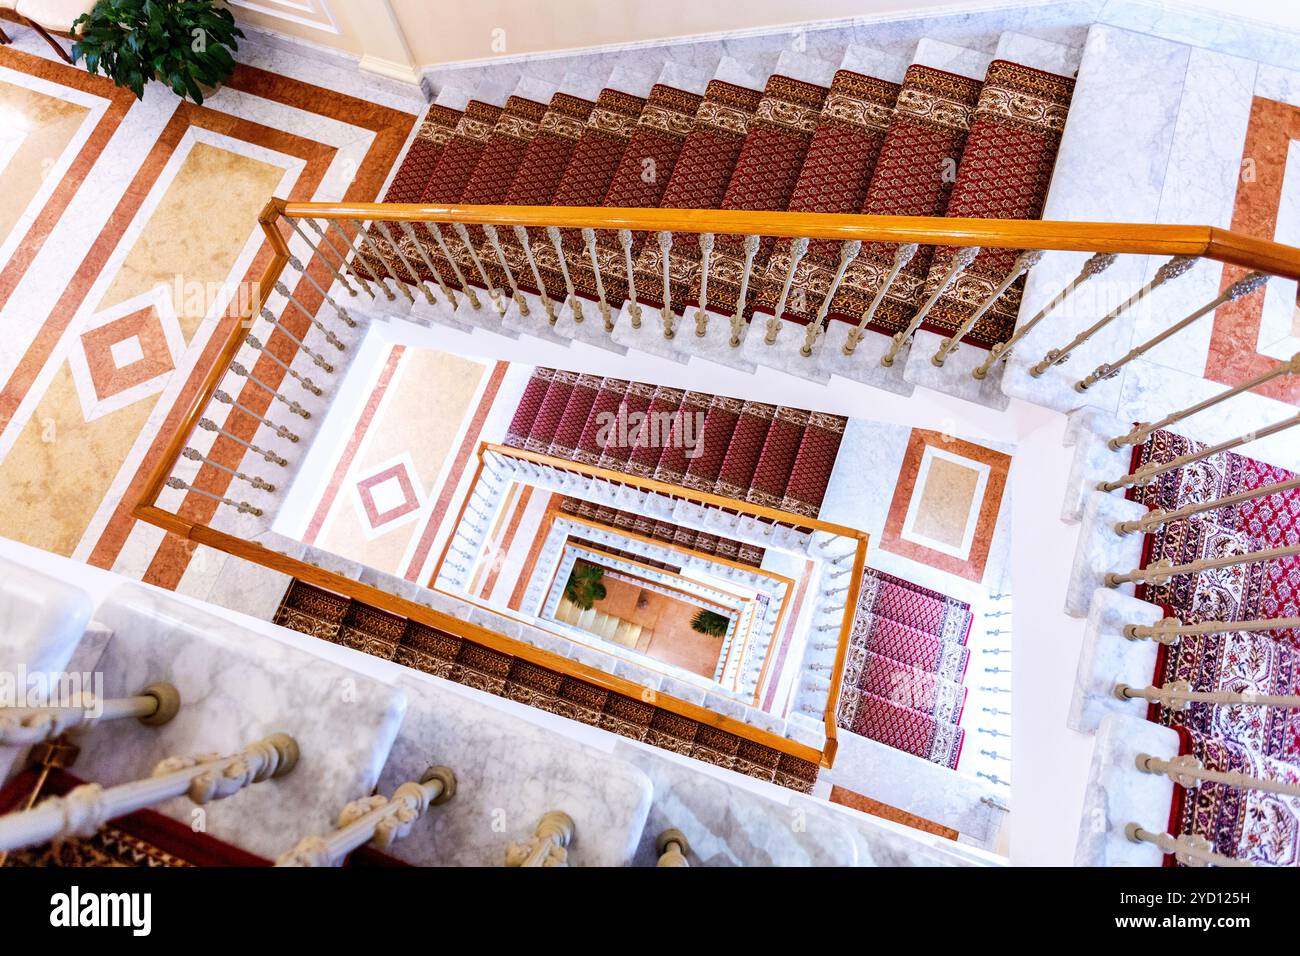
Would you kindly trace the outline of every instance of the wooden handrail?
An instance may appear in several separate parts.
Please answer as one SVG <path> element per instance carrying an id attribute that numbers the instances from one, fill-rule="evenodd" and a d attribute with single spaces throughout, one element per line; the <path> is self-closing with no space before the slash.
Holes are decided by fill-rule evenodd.
<path id="1" fill-rule="evenodd" d="M 543 667 L 565 673 L 606 690 L 640 699 L 646 688 L 632 680 L 614 675 L 531 645 L 416 602 L 272 550 L 259 544 L 185 519 L 157 507 L 141 503 L 133 511 L 133 516 L 182 538 L 281 573 L 344 596 Z M 655 705 L 706 725 L 808 761 L 831 767 L 835 752 L 834 739 L 829 737 L 822 751 L 766 731 L 698 705 L 656 692 Z"/>
<path id="2" fill-rule="evenodd" d="M 438 205 L 371 203 L 290 203 L 278 207 L 285 215 L 296 218 L 418 221 L 506 226 L 548 226 L 653 232 L 715 233 L 815 239 L 874 241 L 979 247 L 1203 257 L 1291 279 L 1300 279 L 1300 249 L 1211 226 L 1028 220 L 642 208 L 485 205 Z"/>

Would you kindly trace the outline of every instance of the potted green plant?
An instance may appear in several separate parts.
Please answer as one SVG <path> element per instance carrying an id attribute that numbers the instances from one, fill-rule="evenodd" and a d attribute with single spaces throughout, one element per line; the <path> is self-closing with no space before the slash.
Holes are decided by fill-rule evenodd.
<path id="1" fill-rule="evenodd" d="M 707 609 L 701 609 L 692 617 L 691 626 L 694 631 L 703 635 L 714 638 L 725 637 L 730 624 L 729 618 L 723 615 Z"/>
<path id="2" fill-rule="evenodd" d="M 606 598 L 607 590 L 602 581 L 605 570 L 601 567 L 580 562 L 574 566 L 565 587 L 565 596 L 569 601 L 582 610 L 590 610 L 595 602 Z"/>
<path id="3" fill-rule="evenodd" d="M 77 39 L 72 48 L 72 61 L 83 60 L 89 73 L 101 73 L 142 99 L 145 83 L 156 80 L 167 84 L 177 96 L 202 104 L 205 88 L 210 91 L 228 78 L 236 65 L 231 51 L 237 49 L 236 37 L 243 37 L 230 11 L 216 6 L 212 0 L 100 0 L 91 12 L 80 17 L 73 26 Z"/>

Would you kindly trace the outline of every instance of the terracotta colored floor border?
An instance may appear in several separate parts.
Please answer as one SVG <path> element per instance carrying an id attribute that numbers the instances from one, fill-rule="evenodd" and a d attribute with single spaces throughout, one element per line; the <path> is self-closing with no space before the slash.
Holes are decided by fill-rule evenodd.
<path id="1" fill-rule="evenodd" d="M 373 422 L 378 408 L 391 383 L 406 346 L 399 345 L 392 348 L 343 452 L 336 465 L 326 489 L 309 524 L 303 540 L 310 545 L 314 543 L 337 497 L 339 491 L 363 440 Z"/>
<path id="2" fill-rule="evenodd" d="M 1300 107 L 1256 96 L 1253 100 L 1242 160 L 1253 159 L 1256 175 L 1251 182 L 1239 176 L 1230 229 L 1249 235 L 1272 240 L 1281 203 L 1283 182 L 1290 142 L 1300 139 Z M 1256 352 L 1262 319 L 1264 293 L 1257 293 L 1219 307 L 1215 312 L 1209 352 L 1204 373 L 1207 378 L 1232 387 L 1271 369 L 1278 360 Z M 1257 393 L 1292 404 L 1300 404 L 1300 377 L 1284 376 L 1255 389 Z M 1226 264 L 1222 271 L 1220 292 L 1245 276 L 1248 270 Z"/>
<path id="3" fill-rule="evenodd" d="M 0 273 L 0 310 L 4 307 L 57 225 L 107 144 L 122 122 L 135 100 L 130 91 L 116 86 L 106 79 L 66 65 L 0 46 L 0 66 L 62 86 L 100 97 L 108 101 L 108 107 L 19 243 Z M 13 410 L 5 409 L 6 420 Z"/>
<path id="4" fill-rule="evenodd" d="M 982 581 L 1011 464 L 1011 457 L 1002 452 L 929 430 L 913 428 L 911 432 L 879 544 L 880 548 L 977 583 Z M 902 538 L 902 530 L 919 475 L 921 462 L 927 445 L 990 466 L 968 558 L 961 559 Z"/>

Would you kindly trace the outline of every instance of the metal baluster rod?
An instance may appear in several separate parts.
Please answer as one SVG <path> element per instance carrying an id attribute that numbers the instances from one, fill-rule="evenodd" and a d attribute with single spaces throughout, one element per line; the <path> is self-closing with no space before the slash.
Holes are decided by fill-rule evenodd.
<path id="1" fill-rule="evenodd" d="M 539 297 L 548 320 L 548 324 L 552 326 L 556 324 L 558 317 L 554 304 L 548 293 L 532 248 L 527 228 L 520 226 L 514 226 L 514 233 L 521 246 L 538 290 Z"/>
<path id="2" fill-rule="evenodd" d="M 867 327 L 874 317 L 894 281 L 919 250 L 919 245 L 915 243 L 907 243 L 897 247 L 890 272 L 886 276 L 876 291 L 871 302 L 860 317 L 857 326 L 849 330 L 841 352 L 846 355 L 851 355 L 865 335 Z"/>
<path id="3" fill-rule="evenodd" d="M 764 345 L 774 345 L 777 339 L 790 292 L 794 282 L 798 266 L 806 254 L 810 244 L 807 238 L 802 237 L 790 239 L 789 264 L 780 295 L 772 316 L 766 321 Z"/>
<path id="4" fill-rule="evenodd" d="M 419 255 L 426 268 L 433 277 L 440 290 L 453 310 L 458 309 L 458 302 L 452 289 L 448 286 L 440 272 L 432 260 L 425 246 L 418 238 L 411 223 L 406 221 L 402 221 L 397 224 L 406 238 Z M 431 303 L 435 300 L 426 289 L 426 295 Z M 419 277 L 412 269 L 412 273 L 418 281 Z"/>
<path id="5" fill-rule="evenodd" d="M 329 304 L 349 327 L 355 328 L 357 324 L 344 307 L 334 300 L 328 291 L 320 285 L 315 278 L 297 257 L 291 255 L 288 260 L 289 265 L 301 274 L 317 291 L 322 297 L 325 302 Z"/>
<path id="6" fill-rule="evenodd" d="M 595 231 L 593 228 L 583 228 L 581 234 L 592 266 L 598 301 L 598 307 L 602 316 L 605 331 L 610 334 L 614 328 L 613 318 L 607 300 L 600 268 Z"/>
<path id="7" fill-rule="evenodd" d="M 512 844 L 506 851 L 506 867 L 567 867 L 567 849 L 575 835 L 575 824 L 570 816 L 560 811 L 550 811 L 541 818 L 531 838 L 521 843 Z"/>
<path id="8" fill-rule="evenodd" d="M 1251 776 L 1240 772 L 1226 772 L 1206 769 L 1201 761 L 1192 754 L 1187 754 L 1166 760 L 1143 753 L 1138 755 L 1135 762 L 1138 770 L 1148 773 L 1167 776 L 1170 780 L 1187 789 L 1194 789 L 1202 782 L 1212 782 L 1240 788 L 1300 797 L 1300 784 Z"/>
<path id="9" fill-rule="evenodd" d="M 387 850 L 396 842 L 408 835 L 415 823 L 423 817 L 428 807 L 441 805 L 452 799 L 456 791 L 456 776 L 449 767 L 438 766 L 429 768 L 418 783 L 410 781 L 399 786 L 390 798 L 378 794 L 351 802 L 340 812 L 337 829 L 328 835 L 306 837 L 277 860 L 276 866 L 318 867 L 337 866 L 354 850 L 368 844 L 380 850 Z"/>
<path id="10" fill-rule="evenodd" d="M 273 397 L 273 399 L 283 404 L 293 413 L 305 419 L 311 419 L 311 414 L 296 401 L 289 399 L 255 376 L 240 362 L 232 362 L 229 367 L 235 374 L 245 378 Z"/>
<path id="11" fill-rule="evenodd" d="M 471 284 L 468 283 L 459 265 L 453 255 L 452 255 L 438 224 L 425 221 L 426 230 L 434 240 L 445 260 L 449 265 L 464 295 L 475 310 L 481 309 L 481 303 Z"/>
<path id="12" fill-rule="evenodd" d="M 845 241 L 841 246 L 839 264 L 816 315 L 805 331 L 805 340 L 799 352 L 804 357 L 811 357 L 813 347 L 822 334 L 833 299 L 838 290 L 849 267 L 860 252 L 862 244 L 859 240 Z"/>
<path id="13" fill-rule="evenodd" d="M 690 867 L 687 855 L 690 851 L 690 846 L 687 839 L 681 831 L 673 828 L 661 832 L 656 839 L 656 849 L 659 856 L 656 867 Z"/>
<path id="14" fill-rule="evenodd" d="M 298 436 L 283 426 L 275 423 L 234 400 L 232 396 L 223 390 L 219 389 L 213 392 L 213 396 L 218 402 L 232 406 L 260 422 L 273 430 L 280 437 L 295 443 L 301 440 Z"/>
<path id="15" fill-rule="evenodd" d="M 164 682 L 147 685 L 138 695 L 126 698 L 99 699 L 92 693 L 84 693 L 76 700 L 61 706 L 19 707 L 0 707 L 0 746 L 31 746 L 54 738 L 74 728 L 88 724 L 130 718 L 134 718 L 148 726 L 160 726 L 169 722 L 179 711 L 181 704 L 180 695 L 174 685 Z"/>
<path id="16" fill-rule="evenodd" d="M 210 419 L 206 418 L 201 418 L 198 423 L 199 428 L 219 434 L 261 456 L 268 462 L 284 467 L 288 466 L 288 461 L 275 453 L 247 441 L 223 429 Z"/>
<path id="17" fill-rule="evenodd" d="M 344 350 L 345 346 L 323 323 L 294 296 L 283 281 L 277 281 L 274 287 L 276 291 L 282 295 L 301 313 L 307 318 L 312 325 L 321 331 L 328 342 L 339 350 Z M 264 314 L 270 309 L 263 309 Z"/>
<path id="18" fill-rule="evenodd" d="M 1022 253 L 1017 259 L 1012 269 L 992 292 L 967 318 L 952 335 L 942 340 L 940 347 L 931 360 L 935 366 L 942 367 L 947 356 L 955 350 L 962 339 L 993 306 L 1018 278 L 1027 272 L 1040 261 L 1044 253 L 1038 250 L 1030 250 Z"/>
<path id="19" fill-rule="evenodd" d="M 1199 260 L 1193 256 L 1178 256 L 1167 261 L 1158 269 L 1153 279 L 1109 313 L 1081 332 L 1063 348 L 1049 350 L 1041 361 L 1030 368 L 1030 374 L 1038 378 L 1050 367 L 1065 363 L 1075 349 L 1087 341 L 1095 334 L 1149 295 L 1158 287 L 1184 274 Z"/>
<path id="20" fill-rule="evenodd" d="M 889 350 L 881 357 L 881 366 L 892 367 L 900 351 L 910 340 L 944 293 L 956 279 L 977 257 L 981 251 L 979 247 L 971 246 L 957 249 L 939 285 L 914 316 L 905 329 L 894 335 Z"/>
<path id="21" fill-rule="evenodd" d="M 709 319 L 707 308 L 708 302 L 708 284 L 710 263 L 714 247 L 715 236 L 711 233 L 700 233 L 699 241 L 701 252 L 701 286 L 699 304 L 695 314 L 696 329 L 695 333 L 697 337 L 704 337 L 707 333 L 707 326 Z"/>
<path id="22" fill-rule="evenodd" d="M 368 248 L 372 256 L 372 261 L 376 260 L 381 263 L 385 271 L 397 287 L 399 292 L 407 299 L 409 303 L 414 304 L 414 298 L 408 286 L 395 271 L 378 244 L 365 228 L 361 221 L 352 218 L 351 222 L 356 228 L 359 241 Z"/>
<path id="23" fill-rule="evenodd" d="M 1290 360 L 1278 363 L 1273 369 L 1180 411 L 1174 412 L 1157 422 L 1135 426 L 1129 433 L 1111 439 L 1107 445 L 1113 450 L 1118 450 L 1126 445 L 1139 444 L 1156 431 L 1164 429 L 1176 423 L 1280 376 L 1291 374 L 1300 374 L 1300 353 L 1296 353 Z"/>
<path id="24" fill-rule="evenodd" d="M 1300 423 L 1300 413 L 1297 416 L 1274 423 L 1255 431 L 1249 432 L 1201 450 L 1176 457 L 1164 463 L 1148 463 L 1114 481 L 1101 482 L 1096 486 L 1100 490 L 1109 492 L 1133 484 L 1144 484 L 1153 478 L 1168 471 L 1177 469 L 1194 462 L 1275 434 Z"/>
<path id="25" fill-rule="evenodd" d="M 1125 624 L 1122 633 L 1131 640 L 1150 639 L 1169 645 L 1176 644 L 1180 636 L 1191 635 L 1282 630 L 1300 627 L 1300 617 L 1265 619 L 1255 619 L 1244 621 L 1208 621 L 1186 624 L 1176 617 L 1167 617 L 1151 625 Z"/>
<path id="26" fill-rule="evenodd" d="M 169 477 L 166 481 L 167 487 L 199 495 L 234 508 L 241 514 L 249 514 L 255 517 L 261 517 L 264 513 L 262 509 L 243 501 L 239 501 L 215 494 L 191 485 L 176 477 Z"/>
<path id="27" fill-rule="evenodd" d="M 1132 361 L 1194 323 L 1207 314 L 1211 314 L 1220 306 L 1253 293 L 1265 285 L 1271 276 L 1261 272 L 1253 272 L 1235 283 L 1210 302 L 1132 349 L 1114 363 L 1103 363 L 1083 379 L 1075 383 L 1075 389 L 1080 392 L 1085 391 L 1098 381 L 1111 378 Z"/>
<path id="28" fill-rule="evenodd" d="M 302 375 L 277 356 L 262 343 L 260 339 L 249 334 L 245 339 L 245 344 L 262 353 L 274 363 L 280 366 L 286 373 L 314 395 L 320 396 L 324 392 L 310 378 Z"/>
<path id="29" fill-rule="evenodd" d="M 1167 854 L 1171 854 L 1186 865 L 1211 865 L 1219 867 L 1253 867 L 1254 863 L 1247 860 L 1240 860 L 1211 852 L 1209 841 L 1197 836 L 1176 838 L 1167 833 L 1157 833 L 1146 830 L 1137 824 L 1131 822 L 1125 826 L 1125 834 L 1130 841 L 1137 843 L 1143 842 L 1153 844 Z"/>
<path id="30" fill-rule="evenodd" d="M 261 317 L 298 346 L 299 350 L 310 357 L 313 363 L 328 373 L 332 373 L 335 367 L 320 354 L 306 345 L 304 341 L 278 322 L 275 316 L 269 309 L 263 308 L 261 312 Z"/>
<path id="31" fill-rule="evenodd" d="M 657 234 L 657 239 L 661 252 L 662 279 L 663 285 L 663 304 L 660 312 L 663 330 L 663 334 L 666 339 L 672 339 L 675 334 L 671 299 L 670 264 L 670 257 L 673 240 L 672 232 L 662 231 Z"/>
<path id="32" fill-rule="evenodd" d="M 192 447 L 186 447 L 182 452 L 182 456 L 189 460 L 195 461 L 213 467 L 249 484 L 254 488 L 270 492 L 275 492 L 275 486 L 256 476 L 251 476 L 241 471 L 230 468 L 203 455 Z"/>
<path id="33" fill-rule="evenodd" d="M 496 227 L 491 224 L 485 224 L 483 228 L 496 255 L 512 293 L 512 298 L 519 310 L 519 314 L 525 317 L 529 315 L 529 310 L 527 302 L 520 289 L 505 256 Z"/>
<path id="34" fill-rule="evenodd" d="M 251 784 L 286 775 L 295 767 L 299 757 L 297 742 L 287 734 L 278 733 L 256 742 L 233 755 L 169 758 L 159 763 L 149 778 L 106 788 L 93 782 L 79 786 L 62 796 L 50 797 L 31 809 L 0 817 L 0 850 L 6 851 L 56 840 L 91 837 L 110 820 L 184 795 L 200 805 L 233 795 Z"/>
<path id="35" fill-rule="evenodd" d="M 431 291 L 421 279 L 419 273 L 409 259 L 392 233 L 388 223 L 381 220 L 376 220 L 375 225 L 382 234 L 393 252 L 398 258 L 407 272 L 411 281 L 421 292 L 430 306 L 437 303 Z M 408 290 L 408 297 L 414 302 Z"/>
<path id="36" fill-rule="evenodd" d="M 734 348 L 740 346 L 740 333 L 744 323 L 744 311 L 747 299 L 748 288 L 751 280 L 754 259 L 759 248 L 760 242 L 760 237 L 756 235 L 745 236 L 743 247 L 745 256 L 741 281 L 738 292 L 736 309 L 731 319 L 732 336 L 729 344 Z"/>
<path id="37" fill-rule="evenodd" d="M 1293 490 L 1300 489 L 1300 476 L 1289 480 L 1236 493 L 1216 499 L 1192 503 L 1172 511 L 1156 508 L 1138 520 L 1117 522 L 1114 527 L 1116 532 L 1121 535 L 1137 532 L 1145 533 L 1165 524 L 1190 517 L 1197 514 L 1229 507 L 1245 501 Z"/>
<path id="38" fill-rule="evenodd" d="M 452 223 L 452 228 L 462 244 L 470 261 L 483 283 L 493 304 L 501 317 L 506 316 L 508 309 L 504 299 L 481 260 L 475 248 L 465 223 Z"/>
<path id="39" fill-rule="evenodd" d="M 1191 691 L 1189 682 L 1181 680 L 1160 687 L 1152 686 L 1138 688 L 1122 683 L 1115 685 L 1114 695 L 1121 700 L 1140 699 L 1159 704 L 1172 711 L 1183 711 L 1192 703 L 1208 703 L 1218 705 L 1238 705 L 1300 709 L 1300 695 L 1263 695 L 1252 692 L 1236 693 L 1221 691 Z"/>
<path id="40" fill-rule="evenodd" d="M 563 238 L 560 228 L 551 226 L 546 230 L 557 257 L 557 262 L 566 288 L 566 300 L 569 305 L 575 323 L 581 323 L 584 319 L 579 299 L 568 268 L 567 260 L 563 245 Z"/>
<path id="41" fill-rule="evenodd" d="M 1105 577 L 1106 586 L 1112 587 L 1131 582 L 1160 585 L 1168 582 L 1172 577 L 1182 574 L 1188 574 L 1293 556 L 1300 555 L 1300 544 L 1266 549 L 1234 555 L 1225 555 L 1213 558 L 1205 558 L 1181 565 L 1175 565 L 1167 560 L 1155 563 L 1144 569 L 1136 569 L 1122 574 L 1110 571 Z"/>

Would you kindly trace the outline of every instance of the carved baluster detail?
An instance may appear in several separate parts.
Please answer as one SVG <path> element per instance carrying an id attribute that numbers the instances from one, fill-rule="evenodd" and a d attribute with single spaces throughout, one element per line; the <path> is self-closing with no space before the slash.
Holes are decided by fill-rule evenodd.
<path id="1" fill-rule="evenodd" d="M 425 228 L 438 246 L 441 253 L 451 269 L 465 296 L 475 310 L 481 309 L 481 302 L 471 284 L 468 283 L 461 269 L 454 256 L 452 255 L 438 224 L 431 222 L 425 222 Z"/>
<path id="2" fill-rule="evenodd" d="M 552 301 L 549 296 L 533 251 L 527 228 L 523 226 L 514 226 L 514 233 L 523 250 L 531 272 L 539 292 L 539 296 L 549 323 L 552 327 L 556 324 L 558 317 Z"/>
<path id="3" fill-rule="evenodd" d="M 980 252 L 980 247 L 960 247 L 954 252 L 952 260 L 939 285 L 914 316 L 905 329 L 894 335 L 889 350 L 881 357 L 881 366 L 892 367 L 901 350 L 910 340 L 923 323 L 943 294 L 963 271 L 973 262 Z"/>
<path id="4" fill-rule="evenodd" d="M 306 389 L 313 394 L 319 396 L 323 394 L 322 390 L 308 377 L 302 375 L 281 359 L 265 346 L 260 339 L 249 334 L 245 339 L 246 344 L 262 353 L 283 369 L 286 373 L 297 381 Z"/>
<path id="5" fill-rule="evenodd" d="M 398 291 L 412 304 L 414 304 L 414 298 L 407 284 L 398 276 L 378 244 L 365 228 L 361 221 L 352 218 L 351 222 L 356 228 L 359 242 L 367 248 L 371 256 L 371 261 L 377 260 L 382 266 L 397 287 Z"/>
<path id="6" fill-rule="evenodd" d="M 360 278 L 360 274 L 356 270 L 358 264 L 364 267 L 366 271 L 370 273 L 371 279 L 384 293 L 387 299 L 391 301 L 396 298 L 395 294 L 381 278 L 378 271 L 362 252 L 358 244 L 350 238 L 337 220 L 327 220 L 328 227 L 332 227 L 343 240 L 345 245 L 353 254 L 352 262 L 355 274 Z M 367 282 L 366 289 L 374 298 L 374 293 Z"/>
<path id="7" fill-rule="evenodd" d="M 272 451 L 262 448 L 239 437 L 223 429 L 210 419 L 206 418 L 201 418 L 198 423 L 199 427 L 207 431 L 217 433 L 259 455 L 268 462 L 284 467 L 288 466 L 288 461 Z"/>
<path id="8" fill-rule="evenodd" d="M 529 314 L 528 304 L 519 287 L 505 256 L 496 227 L 491 224 L 485 224 L 483 228 L 496 255 L 506 277 L 507 282 L 512 292 L 512 297 L 518 308 L 521 316 L 525 316 Z"/>
<path id="9" fill-rule="evenodd" d="M 283 404 L 293 413 L 305 419 L 311 419 L 311 414 L 296 401 L 287 398 L 252 374 L 242 363 L 232 362 L 229 367 L 235 374 L 245 378 L 270 395 L 275 400 Z"/>
<path id="10" fill-rule="evenodd" d="M 313 241 L 306 233 L 296 219 L 286 216 L 286 220 L 294 231 L 307 245 L 312 251 L 314 256 L 320 260 L 352 297 L 357 297 L 358 291 L 351 284 L 346 277 L 323 252 L 323 246 L 327 244 L 339 259 L 340 263 L 346 264 L 346 257 L 338 250 L 314 221 L 306 220 L 313 228 L 320 240 L 319 244 Z"/>
<path id="11" fill-rule="evenodd" d="M 919 248 L 917 243 L 908 243 L 897 247 L 890 271 L 882 281 L 866 310 L 862 314 L 856 327 L 849 331 L 842 352 L 846 355 L 851 355 L 861 341 L 869 324 L 873 319 L 893 282 L 915 255 Z"/>
<path id="12" fill-rule="evenodd" d="M 689 843 L 682 832 L 674 828 L 662 832 L 656 839 L 656 847 L 659 857 L 656 867 L 689 867 L 687 855 L 690 851 Z"/>
<path id="13" fill-rule="evenodd" d="M 552 811 L 545 814 L 539 822 L 532 837 L 521 843 L 512 844 L 506 851 L 506 866 L 511 867 L 567 867 L 567 848 L 573 839 L 575 828 L 573 820 L 564 812 Z"/>
<path id="14" fill-rule="evenodd" d="M 661 258 L 663 289 L 663 304 L 661 310 L 661 317 L 663 329 L 663 334 L 666 339 L 671 339 L 675 336 L 674 321 L 671 299 L 671 282 L 670 259 L 673 237 L 670 231 L 662 231 L 657 234 L 657 239 L 661 252 Z"/>
<path id="15" fill-rule="evenodd" d="M 332 373 L 335 368 L 324 357 L 310 348 L 299 338 L 280 324 L 272 312 L 264 307 L 261 312 L 262 318 L 298 346 L 299 351 L 309 356 L 316 365 L 325 371 Z"/>
<path id="16" fill-rule="evenodd" d="M 856 240 L 844 242 L 841 246 L 839 264 L 814 320 L 808 327 L 805 333 L 805 340 L 799 353 L 805 357 L 811 357 L 813 347 L 824 329 L 828 313 L 834 297 L 850 265 L 860 252 L 862 243 Z"/>
<path id="17" fill-rule="evenodd" d="M 744 263 L 741 280 L 738 292 L 736 309 L 731 319 L 732 335 L 730 345 L 734 348 L 739 347 L 743 328 L 745 323 L 744 316 L 744 311 L 747 299 L 748 289 L 752 274 L 754 259 L 759 248 L 760 237 L 756 235 L 750 235 L 745 237 L 743 245 L 744 257 Z"/>
<path id="18" fill-rule="evenodd" d="M 213 392 L 214 399 L 223 404 L 227 404 L 257 420 L 271 429 L 280 437 L 297 444 L 300 439 L 296 434 L 255 412 L 238 402 L 224 390 L 219 389 Z"/>
<path id="19" fill-rule="evenodd" d="M 598 257 L 595 230 L 591 228 L 584 228 L 581 232 L 592 267 L 598 300 L 598 304 L 607 334 L 613 331 L 614 325 L 610 308 L 607 302 Z"/>
<path id="20" fill-rule="evenodd" d="M 993 306 L 1018 278 L 1026 273 L 1042 259 L 1043 251 L 1030 250 L 1022 253 L 1017 259 L 1012 269 L 986 299 L 969 315 L 952 335 L 943 339 L 939 348 L 931 360 L 934 365 L 942 367 L 947 355 L 956 350 L 960 341 Z"/>
<path id="21" fill-rule="evenodd" d="M 275 492 L 275 486 L 256 476 L 251 476 L 241 471 L 228 467 L 205 456 L 194 448 L 186 447 L 182 452 L 182 457 L 209 466 L 226 473 L 239 480 L 246 482 L 256 489 L 271 492 Z"/>
<path id="22" fill-rule="evenodd" d="M 799 264 L 809 248 L 809 240 L 805 238 L 793 238 L 790 242 L 789 264 L 784 282 L 774 313 L 767 321 L 764 342 L 767 346 L 775 344 L 781 327 L 781 323 Z"/>
<path id="23" fill-rule="evenodd" d="M 301 313 L 305 316 L 314 327 L 321 331 L 327 341 L 339 350 L 344 350 L 345 346 L 334 334 L 301 303 L 296 299 L 283 281 L 277 280 L 274 286 L 275 290 L 287 299 Z"/>
<path id="24" fill-rule="evenodd" d="M 566 290 L 566 296 L 575 323 L 581 323 L 584 319 L 578 297 L 568 269 L 567 262 L 563 246 L 563 240 L 560 228 L 547 226 L 547 234 L 556 253 L 558 265 L 562 275 Z"/>
<path id="25" fill-rule="evenodd" d="M 387 222 L 377 220 L 375 224 L 386 240 L 393 251 L 409 274 L 411 281 L 423 294 L 430 305 L 435 304 L 436 300 L 429 289 L 421 280 L 419 274 L 402 249 L 400 244 L 394 237 Z M 404 289 L 407 283 L 402 283 Z"/>
<path id="26" fill-rule="evenodd" d="M 398 224 L 404 235 L 418 253 L 426 268 L 433 277 L 440 290 L 453 310 L 459 306 L 453 290 L 447 285 L 424 245 L 418 238 L 411 223 L 406 221 L 402 221 Z M 430 302 L 434 301 L 430 293 L 426 290 Z"/>

